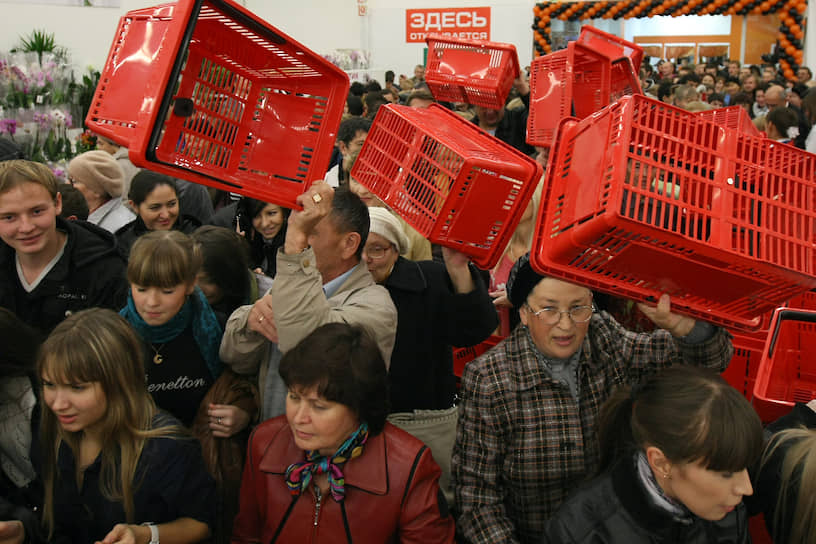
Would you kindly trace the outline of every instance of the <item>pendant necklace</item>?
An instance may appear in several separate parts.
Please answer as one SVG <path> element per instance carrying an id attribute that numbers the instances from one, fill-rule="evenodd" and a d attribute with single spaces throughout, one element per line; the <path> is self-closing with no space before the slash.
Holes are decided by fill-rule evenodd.
<path id="1" fill-rule="evenodd" d="M 163 356 L 159 353 L 164 347 L 167 344 L 162 344 L 158 349 L 151 343 L 150 345 L 155 354 L 153 358 L 153 360 L 154 364 L 158 365 L 162 364 L 163 360 Z"/>

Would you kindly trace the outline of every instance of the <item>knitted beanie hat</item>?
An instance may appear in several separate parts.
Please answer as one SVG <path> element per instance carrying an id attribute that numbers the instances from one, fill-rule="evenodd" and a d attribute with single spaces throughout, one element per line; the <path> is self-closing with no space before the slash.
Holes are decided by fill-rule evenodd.
<path id="1" fill-rule="evenodd" d="M 396 247 L 400 255 L 407 253 L 410 248 L 408 239 L 404 232 L 400 219 L 387 209 L 380 207 L 369 207 L 370 221 L 370 227 L 369 232 L 377 234 L 384 237 Z"/>
<path id="2" fill-rule="evenodd" d="M 124 174 L 118 163 L 109 153 L 99 150 L 92 150 L 79 155 L 68 164 L 68 173 L 74 181 L 82 183 L 91 191 L 101 194 L 106 194 L 113 198 L 122 196 L 124 180 Z"/>
<path id="3" fill-rule="evenodd" d="M 508 297 L 514 309 L 518 310 L 524 304 L 530 293 L 541 280 L 545 277 L 534 270 L 530 262 L 530 254 L 528 252 L 517 260 L 513 266 L 510 273 L 506 284 Z"/>

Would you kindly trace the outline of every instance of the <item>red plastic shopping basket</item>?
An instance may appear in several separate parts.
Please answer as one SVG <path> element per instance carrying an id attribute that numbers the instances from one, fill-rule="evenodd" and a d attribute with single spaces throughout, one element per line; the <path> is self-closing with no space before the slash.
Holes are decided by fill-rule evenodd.
<path id="1" fill-rule="evenodd" d="M 671 295 L 673 309 L 735 330 L 755 330 L 761 326 L 761 316 L 796 295 L 816 286 L 816 178 L 816 156 L 789 146 L 721 127 L 680 109 L 641 95 L 632 95 L 583 120 L 563 120 L 550 160 L 535 235 L 532 265 L 541 272 L 634 300 L 655 302 L 663 292 Z"/>
<path id="2" fill-rule="evenodd" d="M 374 193 L 430 241 L 464 252 L 481 268 L 492 268 L 508 243 L 542 174 L 542 168 L 536 161 L 488 134 L 456 114 L 434 103 L 428 110 L 389 104 L 380 108 L 350 175 Z"/>
<path id="3" fill-rule="evenodd" d="M 759 137 L 763 134 L 756 128 L 746 110 L 741 106 L 728 106 L 730 107 L 718 108 L 694 113 L 699 117 L 710 121 L 721 126 L 741 131 L 753 136 Z"/>
<path id="4" fill-rule="evenodd" d="M 536 146 L 551 146 L 559 121 L 570 115 L 582 119 L 626 95 L 641 93 L 637 71 L 644 51 L 639 46 L 585 25 L 577 41 L 568 43 L 566 49 L 534 59 L 531 65 L 530 87 L 531 91 L 527 132 L 527 143 Z"/>
<path id="5" fill-rule="evenodd" d="M 625 40 L 619 37 L 588 25 L 583 25 L 577 42 L 605 56 L 613 62 L 624 57 L 628 58 L 631 62 L 635 75 L 639 72 L 644 54 L 643 48 L 636 44 Z"/>
<path id="6" fill-rule="evenodd" d="M 349 86 L 347 74 L 231 0 L 181 0 L 177 3 L 131 11 L 121 20 L 86 121 L 90 129 L 129 148 L 132 163 L 166 174 L 294 208 L 296 197 L 307 189 L 312 180 L 322 178 L 328 165 Z"/>
<path id="7" fill-rule="evenodd" d="M 472 361 L 494 347 L 505 338 L 497 335 L 492 335 L 484 341 L 474 346 L 453 349 L 453 372 L 456 377 L 461 377 L 464 371 L 466 364 Z"/>
<path id="8" fill-rule="evenodd" d="M 468 40 L 431 35 L 426 40 L 428 47 L 425 80 L 431 92 L 438 101 L 462 102 L 493 109 L 503 108 L 514 81 L 520 74 L 519 64 L 515 47 L 509 44 L 478 40 Z"/>
<path id="9" fill-rule="evenodd" d="M 742 393 L 748 401 L 752 399 L 754 387 L 765 340 L 755 337 L 735 334 L 733 340 L 734 353 L 727 368 L 721 375 L 730 385 Z"/>
<path id="10" fill-rule="evenodd" d="M 795 402 L 808 402 L 816 397 L 816 359 L 812 356 L 816 346 L 816 311 L 780 308 L 775 312 L 769 337 L 765 345 L 754 389 L 754 404 L 763 421 L 772 421 L 790 411 Z"/>

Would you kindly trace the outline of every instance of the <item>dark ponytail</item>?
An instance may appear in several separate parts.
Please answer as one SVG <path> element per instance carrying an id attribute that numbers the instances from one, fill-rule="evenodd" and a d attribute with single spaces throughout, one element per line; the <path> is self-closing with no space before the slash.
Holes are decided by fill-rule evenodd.
<path id="1" fill-rule="evenodd" d="M 715 471 L 738 472 L 754 464 L 763 449 L 763 430 L 758 416 L 746 399 L 712 370 L 677 364 L 645 379 L 640 385 L 636 385 L 634 394 L 626 387 L 615 392 L 602 407 L 599 431 L 602 468 L 607 468 L 615 460 L 628 452 L 652 446 L 659 448 L 670 461 L 677 463 L 700 461 L 703 467 Z"/>
<path id="2" fill-rule="evenodd" d="M 633 436 L 631 424 L 633 406 L 632 387 L 628 386 L 620 386 L 603 405 L 600 414 L 599 422 L 600 470 L 605 472 L 617 459 L 622 458 L 635 450 L 638 446 Z"/>

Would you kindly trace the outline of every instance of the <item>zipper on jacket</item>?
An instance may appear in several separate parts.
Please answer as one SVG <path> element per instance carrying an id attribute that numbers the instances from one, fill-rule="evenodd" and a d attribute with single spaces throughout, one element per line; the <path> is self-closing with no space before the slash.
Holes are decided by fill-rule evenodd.
<path id="1" fill-rule="evenodd" d="M 314 527 L 316 528 L 318 524 L 319 516 L 322 500 L 322 495 L 319 487 L 315 486 L 314 490 L 316 497 L 315 506 Z"/>

